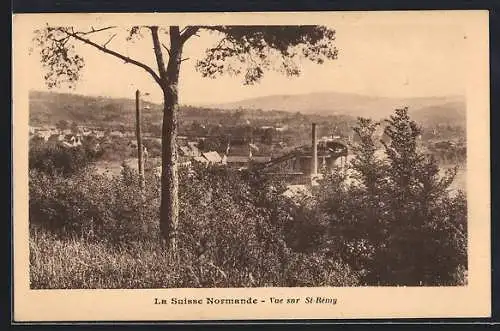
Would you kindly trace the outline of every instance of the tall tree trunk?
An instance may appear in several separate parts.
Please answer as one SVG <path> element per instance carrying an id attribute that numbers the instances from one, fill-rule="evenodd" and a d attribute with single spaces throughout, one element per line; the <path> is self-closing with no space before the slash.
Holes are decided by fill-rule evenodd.
<path id="1" fill-rule="evenodd" d="M 162 87 L 164 96 L 164 104 L 162 134 L 162 166 L 161 189 L 160 228 L 162 236 L 168 241 L 169 249 L 175 257 L 177 254 L 177 238 L 179 209 L 178 190 L 178 172 L 176 139 L 177 135 L 178 99 L 178 84 L 182 50 L 182 45 L 178 27 L 170 27 L 170 55 L 166 71 L 165 83 Z"/>
<path id="2" fill-rule="evenodd" d="M 144 204 L 145 177 L 144 172 L 143 146 L 142 142 L 141 117 L 141 113 L 140 92 L 138 89 L 136 92 L 136 137 L 137 141 L 138 159 L 138 169 L 140 180 L 140 186 L 142 203 Z"/>
<path id="3" fill-rule="evenodd" d="M 140 209 L 139 214 L 141 226 L 145 229 L 144 217 L 145 195 L 145 177 L 144 172 L 143 149 L 142 141 L 141 122 L 141 116 L 140 91 L 136 89 L 136 131 L 138 158 L 138 171 L 139 175 L 140 205 Z"/>

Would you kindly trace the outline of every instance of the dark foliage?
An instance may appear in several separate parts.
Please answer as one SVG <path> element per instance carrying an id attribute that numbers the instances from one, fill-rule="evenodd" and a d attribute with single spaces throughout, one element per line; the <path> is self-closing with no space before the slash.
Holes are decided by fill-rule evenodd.
<path id="1" fill-rule="evenodd" d="M 70 279 L 64 277 L 65 286 L 46 282 L 45 269 L 36 259 L 49 258 L 33 254 L 32 266 L 37 266 L 31 277 L 39 281 L 36 286 L 52 288 L 56 286 L 70 287 L 72 283 L 85 288 L 92 286 L 119 287 L 130 283 L 137 288 L 152 287 L 225 287 L 258 286 L 347 286 L 357 284 L 357 275 L 333 256 L 327 256 L 319 251 L 300 252 L 288 246 L 288 240 L 282 222 L 287 214 L 281 211 L 280 204 L 284 201 L 279 183 L 250 173 L 244 174 L 221 168 L 196 165 L 193 170 L 181 172 L 179 246 L 181 263 L 173 265 L 157 235 L 157 224 L 159 199 L 159 179 L 154 176 L 147 176 L 146 204 L 142 205 L 138 187 L 137 174 L 125 166 L 121 176 L 110 178 L 85 172 L 70 178 L 50 177 L 38 172 L 30 172 L 30 221 L 34 238 L 46 238 L 39 234 L 40 229 L 55 234 L 59 241 L 75 238 L 83 249 L 89 245 L 106 245 L 111 254 L 121 254 L 118 267 L 123 278 L 110 281 L 112 274 L 104 275 L 98 270 L 108 267 L 109 260 L 95 261 L 94 282 L 81 279 L 78 274 Z M 133 270 L 126 270 L 129 256 L 140 255 L 145 262 L 137 267 L 144 272 L 141 279 L 132 279 Z M 165 274 L 156 279 L 148 277 L 150 273 L 156 274 L 155 270 L 163 270 Z M 37 253 L 46 243 L 42 241 L 31 249 Z M 155 254 L 159 260 L 151 259 L 149 254 Z M 77 258 L 84 259 L 85 250 Z M 68 265 L 74 270 L 78 266 Z"/>
<path id="2" fill-rule="evenodd" d="M 196 68 L 205 77 L 214 77 L 223 73 L 237 75 L 244 74 L 244 84 L 253 84 L 261 79 L 267 70 L 276 70 L 288 76 L 299 76 L 300 68 L 295 60 L 299 58 L 305 58 L 319 64 L 329 60 L 336 59 L 338 51 L 333 45 L 335 38 L 335 31 L 322 26 L 205 26 L 200 28 L 218 32 L 222 37 L 221 41 L 214 47 L 207 49 L 205 58 L 197 62 Z M 276 67 L 276 62 L 281 65 Z"/>
<path id="3" fill-rule="evenodd" d="M 29 169 L 39 171 L 49 175 L 55 175 L 70 176 L 86 168 L 94 161 L 100 157 L 100 153 L 86 147 L 66 148 L 57 144 L 53 144 L 33 143 L 29 151 Z"/>
<path id="4" fill-rule="evenodd" d="M 363 280 L 368 285 L 443 285 L 456 284 L 467 266 L 467 207 L 465 195 L 461 192 L 454 195 L 447 190 L 455 175 L 455 170 L 451 170 L 444 176 L 439 176 L 439 168 L 433 158 L 417 151 L 417 138 L 421 129 L 408 117 L 407 109 L 398 109 L 388 121 L 386 132 L 390 142 L 383 143 L 385 147 L 385 157 L 375 156 L 373 134 L 376 124 L 366 119 L 360 119 L 355 130 L 360 142 L 355 148 L 357 154 L 351 165 L 351 183 L 346 185 L 337 174 L 327 176 L 316 193 L 319 201 L 319 208 L 329 224 L 323 228 L 330 233 L 342 258 L 352 267 L 364 275 Z"/>

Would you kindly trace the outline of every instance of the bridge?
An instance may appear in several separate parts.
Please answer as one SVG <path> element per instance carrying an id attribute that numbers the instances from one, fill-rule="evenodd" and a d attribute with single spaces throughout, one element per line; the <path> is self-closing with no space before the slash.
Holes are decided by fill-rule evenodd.
<path id="1" fill-rule="evenodd" d="M 305 145 L 298 147 L 291 151 L 285 154 L 265 162 L 254 164 L 253 169 L 267 173 L 276 176 L 282 177 L 288 181 L 295 184 L 304 184 L 310 182 L 311 176 L 317 175 L 319 165 L 320 168 L 332 169 L 336 166 L 336 161 L 340 159 L 341 168 L 347 160 L 348 150 L 346 144 L 338 140 L 323 140 L 317 141 L 315 131 L 315 126 L 313 123 L 313 143 L 310 145 Z"/>

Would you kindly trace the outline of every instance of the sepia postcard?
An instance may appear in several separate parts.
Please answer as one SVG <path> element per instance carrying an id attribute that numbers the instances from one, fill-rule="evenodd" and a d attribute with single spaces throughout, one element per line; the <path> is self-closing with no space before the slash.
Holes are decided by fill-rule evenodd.
<path id="1" fill-rule="evenodd" d="M 432 11 L 223 13 L 13 14 L 13 318 L 15 322 L 251 320 L 486 317 L 491 315 L 489 101 L 489 33 L 488 11 Z"/>

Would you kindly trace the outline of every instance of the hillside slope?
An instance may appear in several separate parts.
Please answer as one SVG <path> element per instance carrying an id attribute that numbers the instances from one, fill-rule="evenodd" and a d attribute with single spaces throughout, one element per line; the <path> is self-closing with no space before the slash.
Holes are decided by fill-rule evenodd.
<path id="1" fill-rule="evenodd" d="M 304 115 L 301 120 L 321 120 L 327 117 L 331 118 L 340 116 L 355 117 L 360 116 L 373 118 L 378 120 L 387 117 L 397 108 L 406 106 L 410 107 L 410 115 L 419 122 L 426 125 L 433 125 L 441 123 L 465 126 L 466 107 L 463 98 L 457 97 L 447 97 L 399 99 L 369 97 L 352 94 L 330 93 L 314 93 L 310 94 L 287 96 L 274 96 L 244 100 L 240 102 L 202 107 L 181 106 L 180 121 L 184 124 L 195 121 L 203 123 L 224 123 L 228 125 L 233 125 L 235 121 L 242 122 L 249 120 L 256 125 L 277 122 L 289 122 L 299 112 Z M 131 99 L 122 99 L 49 92 L 31 91 L 29 101 L 30 121 L 31 125 L 54 125 L 61 120 L 88 125 L 131 126 L 135 123 L 135 101 Z M 149 109 L 143 111 L 143 123 L 148 124 L 160 125 L 162 117 L 162 105 L 146 102 L 142 104 Z"/>
<path id="2" fill-rule="evenodd" d="M 237 102 L 213 105 L 211 107 L 222 109 L 248 109 L 279 110 L 293 112 L 300 112 L 304 114 L 319 114 L 323 115 L 340 114 L 350 115 L 355 117 L 360 116 L 380 119 L 389 116 L 397 108 L 408 106 L 411 114 L 420 120 L 435 121 L 431 118 L 436 116 L 436 120 L 451 119 L 458 121 L 465 121 L 465 99 L 459 96 L 415 98 L 398 98 L 376 97 L 353 94 L 330 92 L 322 92 L 297 95 L 276 95 L 242 100 Z"/>

